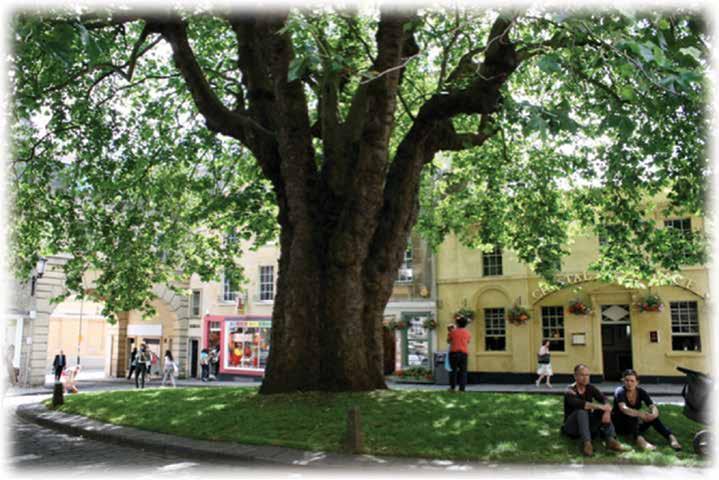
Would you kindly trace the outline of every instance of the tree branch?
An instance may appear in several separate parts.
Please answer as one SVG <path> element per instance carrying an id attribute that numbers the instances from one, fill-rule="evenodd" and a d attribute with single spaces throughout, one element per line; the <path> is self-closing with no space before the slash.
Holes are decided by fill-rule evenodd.
<path id="1" fill-rule="evenodd" d="M 449 53 L 453 48 L 460 35 L 460 23 L 459 12 L 455 10 L 455 25 L 452 31 L 452 36 L 448 44 L 443 49 L 441 65 L 437 85 L 437 91 L 441 90 L 444 84 L 447 66 L 449 58 Z"/>
<path id="2" fill-rule="evenodd" d="M 480 146 L 484 144 L 489 139 L 500 131 L 496 128 L 490 128 L 487 124 L 486 120 L 487 116 L 483 116 L 477 133 L 458 133 L 450 120 L 446 120 L 440 123 L 434 135 L 437 139 L 437 144 L 438 150 L 447 151 L 460 151 Z M 427 161 L 431 161 L 430 157 Z"/>
<path id="3" fill-rule="evenodd" d="M 232 111 L 223 105 L 212 90 L 196 59 L 188 40 L 185 22 L 177 18 L 150 21 L 150 30 L 159 32 L 168 42 L 172 47 L 175 63 L 186 82 L 194 101 L 200 112 L 205 118 L 207 125 L 210 130 L 230 136 L 246 143 L 248 136 L 248 130 L 257 135 L 274 136 L 273 132 L 264 127 L 251 118 Z"/>
<path id="4" fill-rule="evenodd" d="M 119 74 L 129 82 L 132 78 L 137 60 L 161 41 L 161 38 L 158 38 L 147 47 L 139 52 L 139 48 L 144 39 L 142 38 L 136 43 L 130 58 L 124 65 L 109 65 L 110 69 L 104 72 L 96 79 L 93 82 L 88 89 L 86 95 L 90 96 L 94 88 L 111 75 L 115 73 Z M 127 73 L 122 70 L 123 68 L 130 66 Z M 146 39 L 147 34 L 143 35 Z"/>
<path id="5" fill-rule="evenodd" d="M 583 71 L 578 67 L 574 65 L 567 65 L 570 71 L 576 74 L 578 77 L 594 86 L 603 91 L 611 98 L 620 105 L 628 103 L 620 97 L 612 88 L 598 80 L 592 78 Z"/>

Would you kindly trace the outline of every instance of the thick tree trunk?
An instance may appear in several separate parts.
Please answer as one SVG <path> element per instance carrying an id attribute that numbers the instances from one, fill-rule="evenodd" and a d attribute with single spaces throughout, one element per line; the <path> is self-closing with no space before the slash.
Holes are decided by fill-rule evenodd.
<path id="1" fill-rule="evenodd" d="M 383 287 L 369 291 L 366 287 L 366 270 L 372 262 L 366 255 L 363 260 L 336 262 L 337 258 L 356 258 L 351 255 L 343 257 L 324 240 L 328 233 L 318 228 L 313 236 L 304 235 L 295 228 L 282 227 L 278 280 L 278 289 L 274 305 L 270 356 L 260 393 L 275 393 L 311 390 L 338 391 L 361 391 L 386 388 L 383 372 L 382 320 L 385 305 L 390 296 L 397 265 L 382 283 Z M 370 235 L 356 241 L 364 244 L 363 250 L 367 251 L 372 239 Z M 308 222 L 306 229 L 313 228 Z"/>

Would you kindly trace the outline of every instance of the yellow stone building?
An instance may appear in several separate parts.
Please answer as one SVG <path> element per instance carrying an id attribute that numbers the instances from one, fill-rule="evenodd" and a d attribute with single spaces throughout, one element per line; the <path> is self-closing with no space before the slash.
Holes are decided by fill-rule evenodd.
<path id="1" fill-rule="evenodd" d="M 49 320 L 48 343 L 46 362 L 49 368 L 53 361 L 56 354 L 61 350 L 65 353 L 68 365 L 75 365 L 79 356 L 82 366 L 87 369 L 99 369 L 104 368 L 105 361 L 106 341 L 109 324 L 101 313 L 102 305 L 91 301 L 87 299 L 81 300 L 71 297 L 59 304 L 52 313 Z"/>
<path id="2" fill-rule="evenodd" d="M 588 364 L 594 380 L 617 380 L 623 368 L 635 368 L 644 382 L 669 381 L 685 377 L 675 369 L 678 365 L 707 373 L 711 365 L 712 326 L 708 303 L 709 274 L 707 265 L 684 266 L 675 285 L 642 289 L 631 289 L 595 280 L 588 268 L 599 254 L 599 239 L 592 235 L 579 235 L 570 240 L 570 254 L 563 258 L 559 279 L 563 287 L 553 291 L 541 287 L 539 278 L 510 251 L 484 252 L 462 246 L 455 237 L 448 237 L 439 248 L 437 258 L 438 318 L 440 333 L 454 320 L 454 313 L 462 308 L 474 310 L 474 318 L 468 327 L 472 335 L 468 360 L 469 382 L 528 382 L 536 377 L 537 354 L 543 339 L 551 339 L 553 373 L 570 375 L 578 362 Z M 657 213 L 654 218 L 658 226 L 703 232 L 703 218 L 663 218 Z M 662 311 L 642 311 L 640 305 L 649 294 L 658 295 L 662 304 Z M 530 318 L 525 322 L 509 322 L 509 310 L 516 305 L 525 306 Z M 570 305 L 574 300 L 587 305 L 592 310 L 583 314 L 570 313 Z M 447 349 L 445 335 L 439 335 L 441 349 Z"/>

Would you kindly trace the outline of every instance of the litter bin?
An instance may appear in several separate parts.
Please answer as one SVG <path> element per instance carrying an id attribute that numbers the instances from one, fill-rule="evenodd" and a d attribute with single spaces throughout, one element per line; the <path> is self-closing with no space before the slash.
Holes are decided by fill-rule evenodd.
<path id="1" fill-rule="evenodd" d="M 434 380 L 435 384 L 440 385 L 449 385 L 449 373 L 445 367 L 445 358 L 447 354 L 446 352 L 434 352 Z"/>

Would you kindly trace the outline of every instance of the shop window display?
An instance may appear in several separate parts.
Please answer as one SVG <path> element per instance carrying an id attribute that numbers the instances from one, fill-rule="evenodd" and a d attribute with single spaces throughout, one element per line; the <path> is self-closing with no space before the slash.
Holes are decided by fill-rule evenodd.
<path id="1" fill-rule="evenodd" d="M 227 321 L 225 325 L 226 353 L 224 357 L 224 369 L 259 370 L 265 370 L 267 359 L 269 353 L 270 329 L 271 321 Z"/>
<path id="2" fill-rule="evenodd" d="M 214 349 L 219 346 L 220 340 L 220 322 L 210 322 L 209 326 L 208 339 L 208 347 L 210 350 Z"/>
<path id="3" fill-rule="evenodd" d="M 408 326 L 405 335 L 406 366 L 411 367 L 421 367 L 430 368 L 431 341 L 430 340 L 430 330 L 424 327 L 424 322 L 429 317 L 425 314 L 405 318 Z"/>

